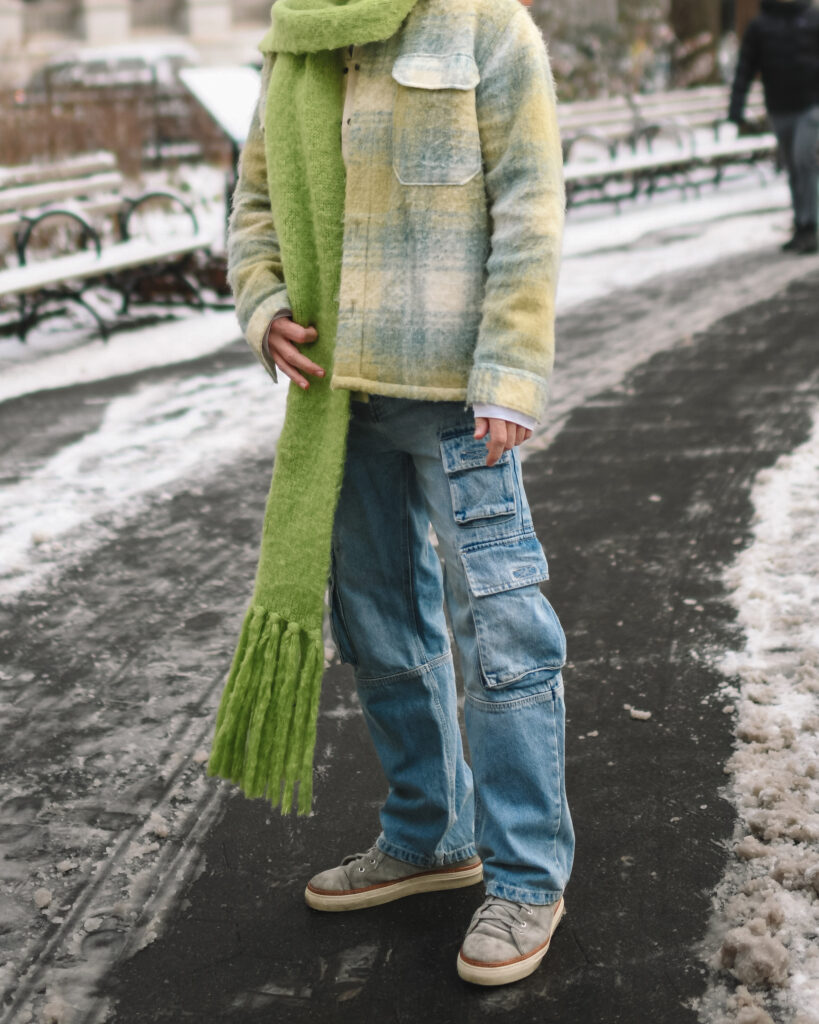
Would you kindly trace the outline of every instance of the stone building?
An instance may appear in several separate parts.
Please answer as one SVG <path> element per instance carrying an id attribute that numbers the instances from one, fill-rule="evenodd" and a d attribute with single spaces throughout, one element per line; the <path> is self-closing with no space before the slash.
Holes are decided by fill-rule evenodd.
<path id="1" fill-rule="evenodd" d="M 161 37 L 182 37 L 195 44 L 205 61 L 223 62 L 252 59 L 261 32 L 269 22 L 270 0 L 0 0 L 0 65 L 6 78 L 28 71 L 68 43 L 100 45 Z M 577 24 L 612 23 L 617 19 L 618 0 L 572 0 L 564 6 Z M 534 10 L 553 0 L 522 0 Z"/>
<path id="2" fill-rule="evenodd" d="M 180 38 L 194 43 L 206 62 L 226 63 L 251 59 L 262 32 L 269 23 L 270 0 L 0 0 L 0 65 L 4 78 L 19 77 L 67 45 L 103 45 L 156 39 Z"/>

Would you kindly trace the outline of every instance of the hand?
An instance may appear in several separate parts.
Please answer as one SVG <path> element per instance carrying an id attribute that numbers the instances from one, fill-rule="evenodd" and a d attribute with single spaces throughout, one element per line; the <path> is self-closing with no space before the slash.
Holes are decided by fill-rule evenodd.
<path id="1" fill-rule="evenodd" d="M 302 354 L 296 346 L 315 342 L 318 336 L 315 327 L 305 328 L 297 324 L 290 317 L 280 317 L 272 322 L 268 330 L 268 350 L 276 366 L 288 377 L 304 390 L 309 389 L 310 383 L 299 371 L 321 378 L 325 377 L 325 370 L 309 359 L 306 355 Z"/>
<path id="2" fill-rule="evenodd" d="M 532 435 L 532 431 L 513 422 L 494 418 L 476 417 L 475 422 L 475 428 L 474 439 L 480 440 L 489 436 L 487 443 L 488 450 L 486 466 L 494 466 L 505 450 L 510 450 L 528 440 Z"/>

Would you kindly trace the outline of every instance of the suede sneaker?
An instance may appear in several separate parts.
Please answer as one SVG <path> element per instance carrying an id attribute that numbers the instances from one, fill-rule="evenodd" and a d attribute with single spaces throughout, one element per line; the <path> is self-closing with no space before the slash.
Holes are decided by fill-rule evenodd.
<path id="1" fill-rule="evenodd" d="M 519 980 L 533 973 L 545 957 L 553 934 L 564 913 L 563 899 L 545 906 L 527 905 L 489 895 L 473 916 L 457 960 L 458 975 L 465 981 L 484 986 L 502 985 Z"/>
<path id="2" fill-rule="evenodd" d="M 482 863 L 477 856 L 452 864 L 426 869 L 395 859 L 373 846 L 368 852 L 346 857 L 340 865 L 317 874 L 309 882 L 305 890 L 305 900 L 312 909 L 324 911 L 347 911 L 379 905 L 414 894 L 460 888 L 475 884 L 482 880 Z"/>

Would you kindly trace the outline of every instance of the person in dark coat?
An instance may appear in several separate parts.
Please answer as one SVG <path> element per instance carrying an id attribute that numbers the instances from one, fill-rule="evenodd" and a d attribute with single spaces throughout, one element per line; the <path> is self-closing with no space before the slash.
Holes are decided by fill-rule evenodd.
<path id="1" fill-rule="evenodd" d="M 741 126 L 746 99 L 751 85 L 757 73 L 761 73 L 767 109 L 788 171 L 794 211 L 795 233 L 782 249 L 799 253 L 817 253 L 817 191 L 819 184 L 817 161 L 817 144 L 819 140 L 819 10 L 811 6 L 810 0 L 762 0 L 761 12 L 749 25 L 743 39 L 731 97 L 729 119 Z"/>

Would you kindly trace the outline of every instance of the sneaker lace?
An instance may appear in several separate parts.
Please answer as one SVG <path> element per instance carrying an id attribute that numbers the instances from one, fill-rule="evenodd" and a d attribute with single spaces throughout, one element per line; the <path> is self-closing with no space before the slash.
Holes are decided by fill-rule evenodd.
<path id="1" fill-rule="evenodd" d="M 526 922 L 520 920 L 522 913 L 532 917 L 532 910 L 525 904 L 514 903 L 500 898 L 490 896 L 478 910 L 473 923 L 473 929 L 482 924 L 493 924 L 503 929 L 510 929 L 514 926 L 519 927 L 526 927 Z"/>
<path id="2" fill-rule="evenodd" d="M 374 844 L 368 851 L 361 853 L 357 853 L 346 856 L 342 861 L 342 866 L 354 865 L 359 861 L 369 860 L 370 865 L 376 865 L 381 855 L 381 851 Z M 359 864 L 359 870 L 365 870 L 364 864 Z"/>

